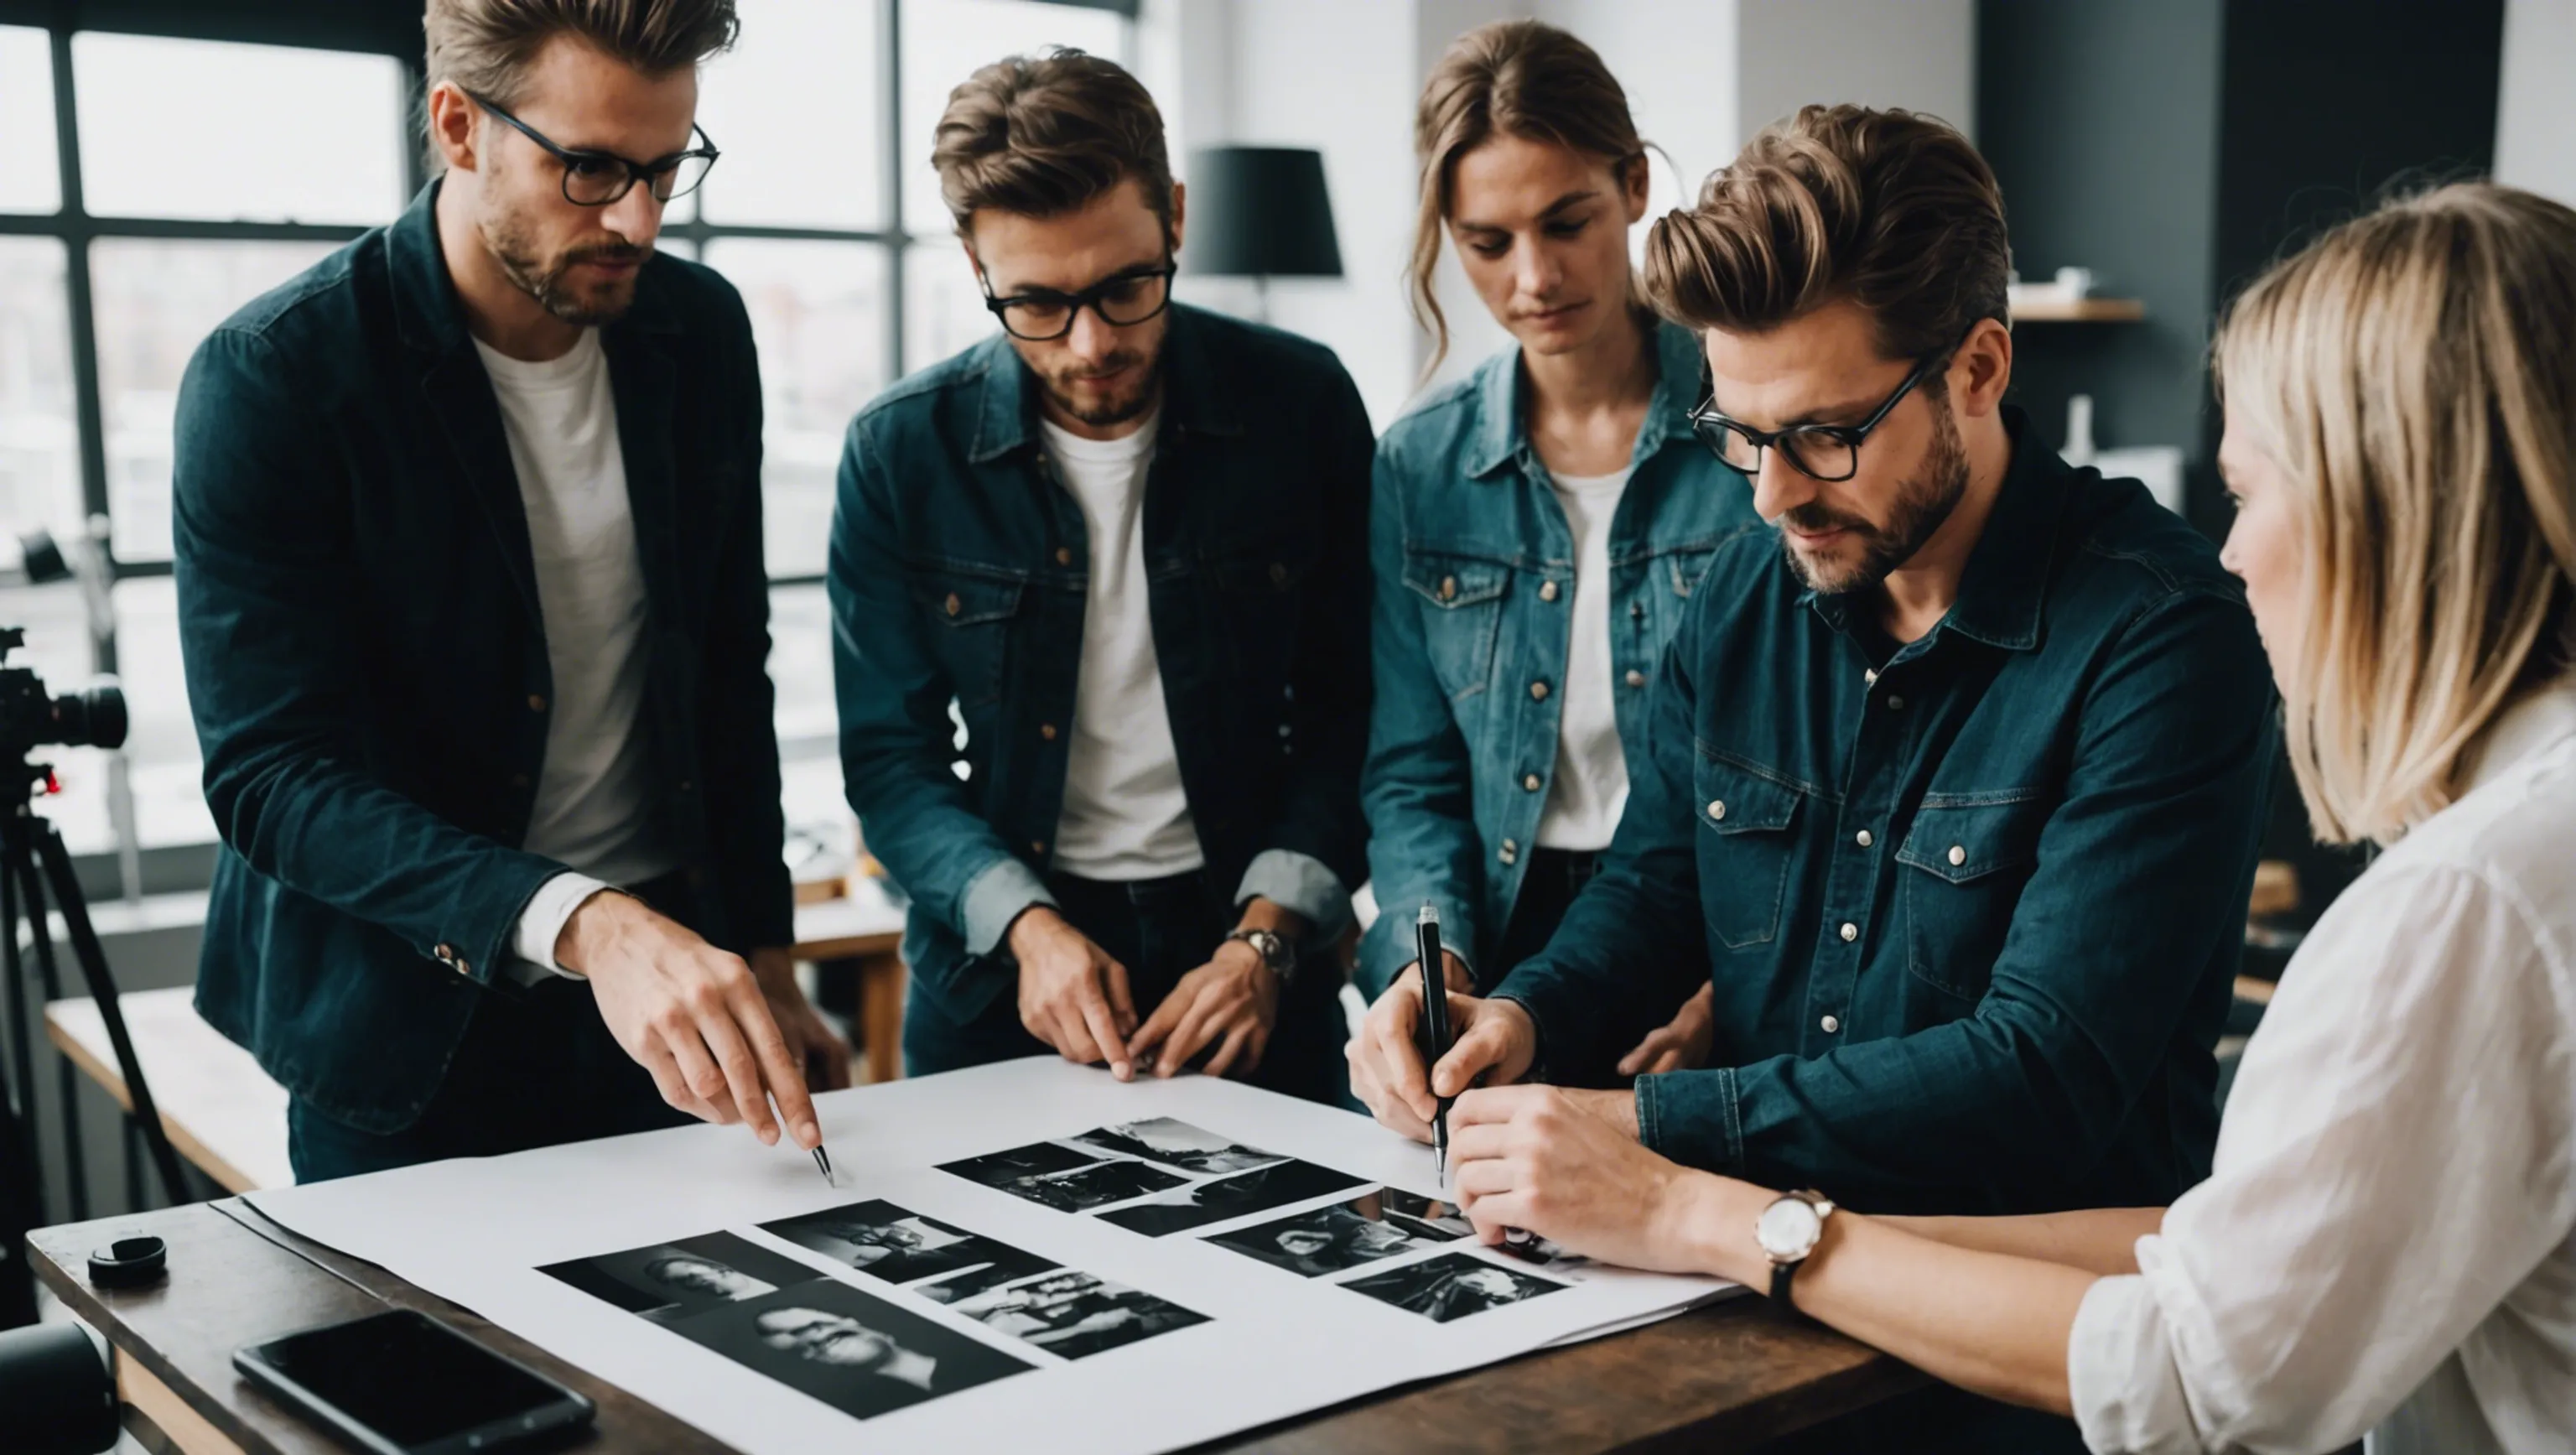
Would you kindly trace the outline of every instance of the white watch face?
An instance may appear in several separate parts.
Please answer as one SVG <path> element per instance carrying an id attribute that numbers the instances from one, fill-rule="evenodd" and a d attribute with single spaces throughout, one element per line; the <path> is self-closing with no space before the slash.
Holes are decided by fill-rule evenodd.
<path id="1" fill-rule="evenodd" d="M 1782 1197 L 1766 1208 L 1757 1221 L 1756 1239 L 1767 1255 L 1780 1262 L 1801 1259 L 1812 1252 L 1821 1235 L 1822 1218 L 1814 1206 L 1801 1198 Z"/>

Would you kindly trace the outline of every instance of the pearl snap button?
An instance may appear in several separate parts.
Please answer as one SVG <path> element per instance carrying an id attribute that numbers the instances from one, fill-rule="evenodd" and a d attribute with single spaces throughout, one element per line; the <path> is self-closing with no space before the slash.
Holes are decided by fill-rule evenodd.
<path id="1" fill-rule="evenodd" d="M 1869 830 L 1863 829 L 1856 834 L 1856 842 L 1859 847 L 1866 848 L 1870 847 L 1874 841 L 1873 835 Z"/>
<path id="2" fill-rule="evenodd" d="M 1831 1034 L 1839 1031 L 1839 1020 L 1835 1015 L 1827 1014 L 1820 1019 L 1820 1028 L 1826 1033 Z"/>
<path id="3" fill-rule="evenodd" d="M 1855 941 L 1859 932 L 1855 924 L 1847 922 L 1840 926 L 1839 933 L 1841 939 L 1847 943 Z"/>
<path id="4" fill-rule="evenodd" d="M 1722 821 L 1726 814 L 1726 806 L 1722 800 L 1713 800 L 1708 807 L 1709 816 L 1713 820 Z"/>
<path id="5" fill-rule="evenodd" d="M 1966 858 L 1966 852 L 1963 846 L 1953 845 L 1948 851 L 1947 856 L 1948 862 L 1955 867 L 1963 865 Z"/>

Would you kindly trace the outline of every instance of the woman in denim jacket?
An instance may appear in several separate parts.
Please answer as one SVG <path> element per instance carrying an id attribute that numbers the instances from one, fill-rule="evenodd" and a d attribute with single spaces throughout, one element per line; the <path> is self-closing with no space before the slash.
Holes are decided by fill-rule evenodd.
<path id="1" fill-rule="evenodd" d="M 1364 790 L 1378 918 L 1362 943 L 1358 981 L 1372 998 L 1414 967 L 1414 920 L 1426 901 L 1440 912 L 1450 988 L 1474 994 L 1543 946 L 1608 845 L 1627 796 L 1626 754 L 1642 750 L 1648 690 L 1701 571 L 1720 542 L 1757 525 L 1746 484 L 1694 440 L 1687 420 L 1703 370 L 1694 337 L 1648 313 L 1634 284 L 1626 233 L 1646 212 L 1647 160 L 1620 87 L 1592 49 L 1569 33 L 1533 20 L 1481 26 L 1455 41 L 1432 73 L 1417 110 L 1422 199 L 1411 271 L 1416 312 L 1447 349 L 1447 330 L 1432 283 L 1445 229 L 1469 283 L 1516 342 L 1391 426 L 1376 451 L 1372 516 L 1374 711 Z M 1705 991 L 1619 1064 L 1618 1075 L 1696 1064 L 1709 1049 Z M 1558 1073 L 1605 1077 L 1613 1068 L 1558 1068 Z"/>

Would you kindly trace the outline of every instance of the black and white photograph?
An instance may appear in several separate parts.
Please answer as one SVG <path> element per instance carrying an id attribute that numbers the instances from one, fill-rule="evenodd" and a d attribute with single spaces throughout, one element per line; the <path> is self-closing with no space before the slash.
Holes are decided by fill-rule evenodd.
<path id="1" fill-rule="evenodd" d="M 1081 1145 L 1148 1160 L 1202 1175 L 1230 1174 L 1285 1160 L 1282 1155 L 1247 1146 L 1174 1118 L 1160 1117 L 1097 1128 L 1070 1140 Z"/>
<path id="2" fill-rule="evenodd" d="M 728 1302 L 753 1298 L 816 1276 L 811 1268 L 731 1234 L 719 1232 L 546 1266 L 538 1270 L 623 1310 L 661 1323 Z"/>
<path id="3" fill-rule="evenodd" d="M 1363 1181 L 1312 1163 L 1290 1160 L 1219 1180 L 1201 1183 L 1151 1202 L 1099 1214 L 1104 1220 L 1149 1236 L 1160 1237 L 1352 1188 Z"/>
<path id="4" fill-rule="evenodd" d="M 1306 1277 L 1321 1277 L 1452 1240 L 1452 1234 L 1423 1234 L 1385 1214 L 1381 1196 L 1373 1195 L 1241 1229 L 1209 1236 L 1206 1240 Z"/>
<path id="5" fill-rule="evenodd" d="M 715 1307 L 669 1323 L 671 1330 L 720 1355 L 863 1420 L 1034 1368 L 1030 1363 L 834 1279 L 819 1278 L 749 1300 Z"/>
<path id="6" fill-rule="evenodd" d="M 1568 1252 L 1549 1240 L 1521 1229 L 1508 1229 L 1505 1237 L 1500 1243 L 1489 1245 L 1493 1251 L 1530 1265 L 1551 1268 L 1561 1273 L 1585 1267 L 1592 1260 Z"/>
<path id="7" fill-rule="evenodd" d="M 1037 1255 L 1004 1248 L 1008 1255 L 935 1280 L 911 1285 L 910 1292 L 938 1303 L 953 1304 L 988 1289 L 1043 1273 L 1056 1272 L 1059 1265 Z"/>
<path id="8" fill-rule="evenodd" d="M 1385 1187 L 1353 1204 L 1375 1201 L 1382 1207 L 1385 1220 L 1419 1237 L 1437 1241 L 1473 1236 L 1474 1229 L 1468 1218 L 1454 1203 L 1428 1198 L 1397 1188 Z"/>
<path id="9" fill-rule="evenodd" d="M 986 1186 L 1000 1188 L 1020 1178 L 1081 1168 L 1101 1160 L 1101 1154 L 1078 1150 L 1052 1142 L 1041 1142 L 940 1165 L 938 1169 Z"/>
<path id="10" fill-rule="evenodd" d="M 1187 1180 L 1175 1173 L 1136 1161 L 1112 1160 L 1063 1171 L 1013 1173 L 993 1179 L 960 1171 L 961 1163 L 943 1168 L 1007 1193 L 1062 1212 L 1076 1213 L 1134 1199 L 1182 1185 Z"/>
<path id="11" fill-rule="evenodd" d="M 1003 1263 L 1024 1268 L 1034 1260 L 1032 1255 L 878 1199 L 760 1225 L 765 1231 L 832 1258 L 874 1278 L 898 1284 L 960 1272 L 973 1266 Z"/>
<path id="12" fill-rule="evenodd" d="M 1141 1291 L 1103 1281 L 1085 1272 L 1062 1270 L 1042 1278 L 984 1292 L 952 1305 L 954 1311 L 1066 1359 L 1078 1359 L 1177 1329 L 1207 1322 L 1206 1316 Z"/>
<path id="13" fill-rule="evenodd" d="M 1566 1285 L 1503 1268 L 1463 1253 L 1454 1252 L 1352 1280 L 1340 1286 L 1443 1323 L 1456 1319 L 1566 1289 Z"/>

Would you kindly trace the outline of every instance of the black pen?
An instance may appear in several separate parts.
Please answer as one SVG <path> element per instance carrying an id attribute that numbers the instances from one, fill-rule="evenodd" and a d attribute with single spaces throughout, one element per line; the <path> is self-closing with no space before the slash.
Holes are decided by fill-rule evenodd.
<path id="1" fill-rule="evenodd" d="M 1417 916 L 1417 950 L 1423 985 L 1423 1019 L 1422 1032 L 1426 1082 L 1432 1069 L 1451 1047 L 1451 1032 L 1446 1001 L 1445 966 L 1441 943 L 1438 911 L 1433 903 L 1425 902 Z M 1436 1178 L 1445 1191 L 1448 1144 L 1447 1115 L 1454 1098 L 1438 1097 L 1432 1123 Z"/>

